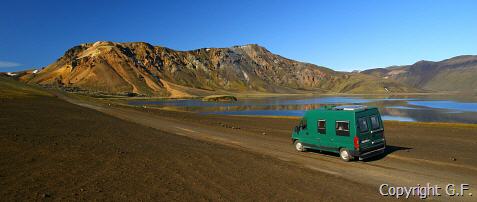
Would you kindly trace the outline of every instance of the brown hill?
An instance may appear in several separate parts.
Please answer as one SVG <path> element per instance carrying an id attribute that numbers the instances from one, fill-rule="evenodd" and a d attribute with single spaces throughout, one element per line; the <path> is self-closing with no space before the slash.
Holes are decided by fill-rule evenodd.
<path id="1" fill-rule="evenodd" d="M 439 91 L 469 91 L 477 89 L 477 56 L 467 55 L 469 56 L 459 56 L 437 62 L 427 61 L 420 61 L 412 65 L 373 69 L 363 71 L 363 73 L 379 77 L 393 80 L 398 82 L 407 84 L 416 88 Z"/>
<path id="2" fill-rule="evenodd" d="M 307 63 L 294 61 L 272 53 L 260 46 L 253 44 L 228 48 L 206 48 L 189 51 L 176 51 L 165 47 L 155 46 L 142 42 L 130 43 L 97 42 L 76 46 L 67 51 L 61 58 L 35 74 L 23 74 L 20 79 L 27 82 L 45 85 L 51 85 L 112 94 L 121 94 L 132 93 L 149 96 L 173 96 L 178 97 L 194 95 L 205 95 L 221 93 L 264 92 L 282 93 L 303 92 L 370 93 L 403 92 L 416 90 L 396 82 L 358 73 L 344 73 Z"/>

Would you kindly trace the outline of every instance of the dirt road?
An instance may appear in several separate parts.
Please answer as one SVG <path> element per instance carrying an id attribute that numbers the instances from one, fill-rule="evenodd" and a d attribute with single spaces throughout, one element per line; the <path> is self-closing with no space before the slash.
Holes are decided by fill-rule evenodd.
<path id="1" fill-rule="evenodd" d="M 394 131 L 399 123 L 388 123 L 392 126 L 386 134 L 390 147 L 389 154 L 383 158 L 365 162 L 343 162 L 334 155 L 325 155 L 314 152 L 300 153 L 295 151 L 289 140 L 289 129 L 297 121 L 291 120 L 243 117 L 207 116 L 184 112 L 168 112 L 152 109 L 136 109 L 113 105 L 109 106 L 88 104 L 69 99 L 73 102 L 131 122 L 166 131 L 170 133 L 226 145 L 269 156 L 301 166 L 358 183 L 378 188 L 380 184 L 385 183 L 400 186 L 415 186 L 429 183 L 443 187 L 450 183 L 457 184 L 471 184 L 471 191 L 477 192 L 477 168 L 474 154 L 477 150 L 477 136 L 475 127 L 457 126 L 453 128 L 448 126 L 426 124 L 419 126 L 401 125 L 401 131 Z M 414 128 L 415 133 L 418 127 L 424 132 L 420 134 L 413 134 L 404 128 Z M 474 195 L 457 198 L 461 200 L 476 200 Z M 434 197 L 438 200 L 446 200 L 451 198 Z M 448 133 L 442 133 L 442 129 L 447 127 Z M 411 145 L 405 148 L 401 145 Z"/>
<path id="2" fill-rule="evenodd" d="M 52 200 L 65 201 L 90 201 L 94 200 L 117 201 L 159 201 L 163 200 L 186 201 L 219 201 L 270 200 L 343 201 L 380 200 L 374 188 L 323 173 L 308 169 L 264 155 L 250 152 L 204 141 L 200 141 L 129 122 L 53 98 L 46 97 L 0 100 L 0 132 L 0 201 L 47 201 Z M 343 190 L 356 190 L 359 186 L 359 192 L 343 192 Z"/>

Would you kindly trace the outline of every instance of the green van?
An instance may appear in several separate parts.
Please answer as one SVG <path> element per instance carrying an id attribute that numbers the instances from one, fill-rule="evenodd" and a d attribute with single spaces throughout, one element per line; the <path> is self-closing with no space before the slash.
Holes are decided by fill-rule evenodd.
<path id="1" fill-rule="evenodd" d="M 292 135 L 292 141 L 296 149 L 301 152 L 311 149 L 333 152 L 339 154 L 342 160 L 349 161 L 358 158 L 361 160 L 384 153 L 386 143 L 384 135 L 384 128 L 379 111 L 376 107 L 369 107 L 361 105 L 351 105 L 349 106 L 325 106 L 315 110 L 307 111 L 304 116 L 300 121 L 299 125 L 294 128 Z"/>

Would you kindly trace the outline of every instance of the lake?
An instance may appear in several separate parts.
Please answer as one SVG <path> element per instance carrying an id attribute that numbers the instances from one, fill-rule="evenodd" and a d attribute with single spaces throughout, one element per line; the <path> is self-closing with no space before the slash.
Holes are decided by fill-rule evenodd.
<path id="1" fill-rule="evenodd" d="M 243 98 L 236 102 L 204 102 L 200 100 L 136 100 L 128 102 L 131 105 L 143 105 L 172 108 L 206 114 L 239 115 L 283 116 L 303 116 L 306 110 L 315 109 L 325 105 L 342 105 L 357 104 L 378 107 L 384 120 L 431 122 L 477 123 L 477 101 L 475 97 L 465 96 L 434 95 L 404 96 L 390 96 L 386 97 L 368 96 L 301 96 L 286 96 L 259 98 Z"/>

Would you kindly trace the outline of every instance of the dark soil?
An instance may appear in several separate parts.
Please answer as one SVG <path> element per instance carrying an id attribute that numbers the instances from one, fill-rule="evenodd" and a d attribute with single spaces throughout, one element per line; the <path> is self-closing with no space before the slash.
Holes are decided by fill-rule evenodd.
<path id="1" fill-rule="evenodd" d="M 213 200 L 286 200 L 332 201 L 366 201 L 379 199 L 377 188 L 363 185 L 266 156 L 212 143 L 186 138 L 125 121 L 51 97 L 38 96 L 26 98 L 0 99 L 0 198 L 5 201 L 58 200 L 173 200 L 190 201 Z M 262 131 L 257 124 L 246 126 L 252 131 Z M 209 121 L 214 124 L 221 124 L 214 120 Z M 230 125 L 239 125 L 231 120 Z"/>

